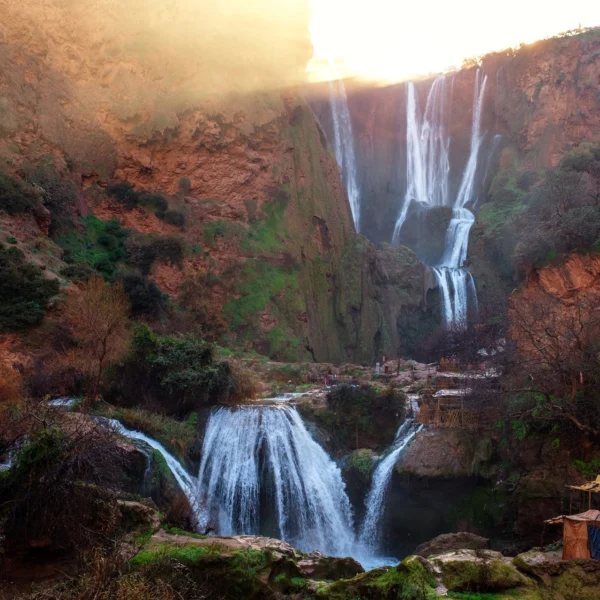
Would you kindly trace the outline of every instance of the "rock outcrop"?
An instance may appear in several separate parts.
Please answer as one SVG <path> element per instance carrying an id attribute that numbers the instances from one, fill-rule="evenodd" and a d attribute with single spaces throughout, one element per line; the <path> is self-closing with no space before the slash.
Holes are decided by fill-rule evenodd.
<path id="1" fill-rule="evenodd" d="M 443 534 L 426 543 L 420 545 L 415 549 L 414 554 L 426 558 L 432 555 L 444 554 L 451 551 L 466 549 L 469 550 L 479 550 L 488 548 L 489 540 L 480 536 L 466 532 Z"/>

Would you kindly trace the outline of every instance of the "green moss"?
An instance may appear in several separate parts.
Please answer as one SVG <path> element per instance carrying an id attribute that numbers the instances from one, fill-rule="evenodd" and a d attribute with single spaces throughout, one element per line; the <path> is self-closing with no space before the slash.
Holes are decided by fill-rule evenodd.
<path id="1" fill-rule="evenodd" d="M 283 217 L 285 209 L 285 202 L 280 199 L 280 201 L 273 201 L 267 204 L 264 209 L 265 213 L 265 217 L 253 223 L 250 229 L 242 239 L 240 246 L 242 250 L 252 256 L 259 256 L 273 254 L 279 252 L 285 240 L 288 236 L 288 232 L 283 223 Z"/>
<path id="2" fill-rule="evenodd" d="M 156 548 L 145 550 L 139 553 L 129 561 L 130 568 L 135 569 L 147 566 L 160 560 L 168 559 L 178 561 L 184 563 L 194 563 L 209 555 L 220 555 L 220 549 L 215 546 L 199 546 L 195 545 L 179 546 L 164 544 Z"/>
<path id="3" fill-rule="evenodd" d="M 520 587 L 526 584 L 527 580 L 519 573 L 513 565 L 505 563 L 499 560 L 491 560 L 476 559 L 472 560 L 439 561 L 442 571 L 442 581 L 449 591 L 464 592 L 470 591 L 483 592 L 496 592 Z"/>
<path id="4" fill-rule="evenodd" d="M 354 451 L 350 457 L 349 468 L 358 471 L 362 477 L 369 479 L 373 471 L 374 465 L 373 459 L 371 454 L 368 450 L 360 449 Z"/>
<path id="5" fill-rule="evenodd" d="M 406 600 L 434 600 L 437 596 L 434 591 L 435 581 L 428 573 L 418 558 L 414 557 L 408 557 L 395 568 L 385 569 L 377 569 L 358 575 L 351 579 L 338 581 L 318 591 L 318 597 L 330 600 L 351 600 L 361 598 L 372 600 L 384 600 L 395 598 Z"/>

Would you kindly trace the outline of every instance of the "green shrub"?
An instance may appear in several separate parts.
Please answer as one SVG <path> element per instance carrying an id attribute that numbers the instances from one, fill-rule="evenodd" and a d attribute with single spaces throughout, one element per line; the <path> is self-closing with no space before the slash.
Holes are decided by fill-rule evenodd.
<path id="1" fill-rule="evenodd" d="M 129 298 L 132 316 L 137 317 L 143 316 L 158 319 L 168 311 L 168 303 L 167 296 L 161 292 L 154 282 L 139 273 L 131 272 L 127 272 L 119 276 L 125 292 Z"/>
<path id="2" fill-rule="evenodd" d="M 88 265 L 84 263 L 76 263 L 78 264 L 73 264 L 61 269 L 60 274 L 64 277 L 73 281 L 87 282 L 92 275 L 96 272 Z"/>
<path id="3" fill-rule="evenodd" d="M 27 184 L 23 181 L 11 175 L 0 172 L 0 210 L 12 215 L 30 211 L 41 199 L 35 189 Z"/>
<path id="4" fill-rule="evenodd" d="M 44 316 L 50 299 L 58 293 L 59 289 L 58 281 L 45 278 L 41 270 L 37 267 L 26 262 L 24 254 L 16 247 L 6 248 L 0 243 L 0 329 L 20 329 L 39 324 Z"/>
<path id="5" fill-rule="evenodd" d="M 103 221 L 92 215 L 90 215 L 80 220 L 84 226 L 83 232 L 73 228 L 69 231 L 61 234 L 57 238 L 57 244 L 64 249 L 64 261 L 71 265 L 80 265 L 85 264 L 97 271 L 107 278 L 111 278 L 117 270 L 119 264 L 126 259 L 125 242 L 129 232 L 122 228 L 117 220 Z"/>
<path id="6" fill-rule="evenodd" d="M 13 547 L 27 547 L 29 543 L 44 540 L 61 550 L 88 546 L 94 542 L 100 544 L 109 539 L 116 526 L 114 497 L 125 462 L 111 433 L 101 428 L 72 428 L 68 433 L 45 423 L 37 430 L 29 430 L 27 443 L 18 453 L 11 468 L 0 479 L 0 503 L 2 507 L 4 544 Z"/>
<path id="7" fill-rule="evenodd" d="M 581 460 L 575 460 L 573 465 L 577 471 L 586 477 L 591 478 L 595 478 L 600 472 L 600 457 L 594 457 L 588 462 Z"/>
<path id="8" fill-rule="evenodd" d="M 18 242 L 18 240 L 13 236 L 8 235 L 7 237 L 6 235 L 6 242 L 10 244 L 17 244 Z"/>
<path id="9" fill-rule="evenodd" d="M 180 239 L 172 236 L 165 236 L 145 239 L 140 236 L 135 236 L 127 247 L 127 253 L 130 260 L 137 265 L 143 275 L 149 274 L 155 261 L 159 261 L 168 264 L 182 266 L 184 255 L 184 245 Z"/>
<path id="10" fill-rule="evenodd" d="M 121 204 L 129 211 L 138 206 L 142 206 L 150 209 L 154 211 L 158 218 L 163 219 L 169 207 L 168 202 L 161 194 L 151 193 L 143 191 L 136 191 L 128 182 L 112 183 L 107 188 L 107 194 Z"/>
<path id="11" fill-rule="evenodd" d="M 165 211 L 161 219 L 166 223 L 173 225 L 182 229 L 185 225 L 186 218 L 183 212 L 172 209 L 170 209 Z"/>
<path id="12" fill-rule="evenodd" d="M 143 400 L 162 406 L 167 413 L 187 414 L 206 405 L 228 399 L 233 391 L 234 383 L 229 363 L 215 361 L 215 348 L 212 344 L 190 335 L 182 336 L 157 336 L 147 325 L 135 325 L 130 354 L 116 370 L 113 377 L 113 388 L 106 391 L 108 396 L 134 400 L 138 403 Z"/>
<path id="13" fill-rule="evenodd" d="M 132 185 L 123 181 L 122 183 L 116 183 L 110 184 L 107 188 L 107 194 L 112 197 L 118 202 L 126 207 L 127 210 L 131 210 L 137 206 L 139 202 L 139 194 L 134 189 Z"/>

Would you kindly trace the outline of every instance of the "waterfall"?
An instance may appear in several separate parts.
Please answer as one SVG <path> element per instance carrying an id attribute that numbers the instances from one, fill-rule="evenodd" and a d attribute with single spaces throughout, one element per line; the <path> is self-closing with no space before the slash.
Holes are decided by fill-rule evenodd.
<path id="1" fill-rule="evenodd" d="M 295 407 L 287 404 L 255 407 L 221 408 L 212 413 L 207 424 L 198 478 L 201 509 L 200 521 L 204 526 L 213 525 L 221 535 L 265 533 L 261 530 L 261 505 L 272 511 L 274 535 L 305 551 L 317 550 L 335 556 L 350 555 L 353 546 L 352 511 L 340 470 L 310 435 Z"/>
<path id="2" fill-rule="evenodd" d="M 197 507 L 196 490 L 196 482 L 194 478 L 190 476 L 177 459 L 166 450 L 160 443 L 141 432 L 133 430 L 127 428 L 115 419 L 105 418 L 99 418 L 98 421 L 109 426 L 117 432 L 127 438 L 134 440 L 139 440 L 144 442 L 154 449 L 160 452 L 164 458 L 171 472 L 193 508 Z"/>
<path id="3" fill-rule="evenodd" d="M 422 208 L 448 205 L 449 155 L 450 140 L 446 123 L 447 114 L 446 105 L 446 77 L 442 76 L 435 79 L 428 94 L 425 111 L 421 119 L 414 84 L 410 81 L 407 86 L 407 135 L 407 189 L 401 211 L 396 222 L 392 242 L 397 245 L 401 229 L 412 202 L 418 202 Z"/>
<path id="4" fill-rule="evenodd" d="M 481 79 L 481 72 L 478 68 L 476 75 L 474 88 L 472 130 L 471 135 L 470 153 L 456 200 L 455 205 L 456 208 L 462 208 L 469 202 L 473 200 L 473 193 L 478 160 L 479 151 L 482 139 L 481 132 L 481 118 L 485 88 L 487 80 L 487 75 Z"/>
<path id="5" fill-rule="evenodd" d="M 329 81 L 330 93 L 330 103 L 332 115 L 334 135 L 334 151 L 336 159 L 341 171 L 342 179 L 346 188 L 356 232 L 359 232 L 360 220 L 360 193 L 357 183 L 357 179 L 353 132 L 345 87 L 342 78 Z"/>
<path id="6" fill-rule="evenodd" d="M 424 113 L 420 116 L 414 83 L 407 83 L 407 191 L 395 226 L 392 243 L 399 244 L 401 230 L 412 202 L 416 202 L 422 211 L 439 206 L 453 206 L 452 216 L 446 233 L 444 251 L 440 261 L 432 269 L 440 291 L 444 324 L 448 330 L 462 330 L 466 328 L 469 304 L 477 306 L 476 290 L 472 276 L 463 266 L 467 257 L 469 232 L 474 222 L 474 214 L 464 207 L 476 204 L 475 192 L 479 153 L 482 142 L 481 121 L 484 95 L 487 79 L 478 68 L 475 77 L 473 96 L 473 108 L 469 156 L 466 163 L 456 197 L 452 199 L 449 192 L 449 178 L 450 174 L 449 151 L 450 139 L 448 131 L 446 78 L 442 76 L 435 79 L 429 91 Z"/>
<path id="7" fill-rule="evenodd" d="M 422 427 L 412 419 L 407 419 L 399 428 L 391 451 L 378 465 L 373 475 L 371 488 L 366 500 L 367 513 L 359 535 L 360 542 L 363 547 L 373 554 L 378 550 L 381 530 L 380 521 L 384 512 L 384 503 L 394 467 L 404 449 Z"/>

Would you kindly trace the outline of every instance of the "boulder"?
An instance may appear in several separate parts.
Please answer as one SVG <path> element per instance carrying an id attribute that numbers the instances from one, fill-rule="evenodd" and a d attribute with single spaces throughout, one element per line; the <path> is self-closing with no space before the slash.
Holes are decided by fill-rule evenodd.
<path id="1" fill-rule="evenodd" d="M 321 580 L 328 580 L 349 579 L 365 571 L 358 562 L 349 557 L 341 558 L 326 556 L 318 552 L 313 552 L 297 563 L 298 570 L 302 576 L 308 579 Z"/>
<path id="2" fill-rule="evenodd" d="M 154 530 L 158 530 L 160 526 L 161 520 L 156 507 L 148 504 L 143 504 L 139 502 L 122 500 L 118 500 L 117 503 L 120 511 L 121 521 L 127 530 L 152 528 Z"/>
<path id="3" fill-rule="evenodd" d="M 458 532 L 456 533 L 442 534 L 430 541 L 419 545 L 413 553 L 426 558 L 432 555 L 437 555 L 462 549 L 477 550 L 488 548 L 489 539 L 467 532 Z"/>
<path id="4" fill-rule="evenodd" d="M 448 590 L 454 592 L 496 592 L 531 585 L 532 581 L 520 573 L 510 559 L 504 557 L 498 552 L 487 550 L 459 550 L 437 556 L 430 561 L 436 574 Z"/>

